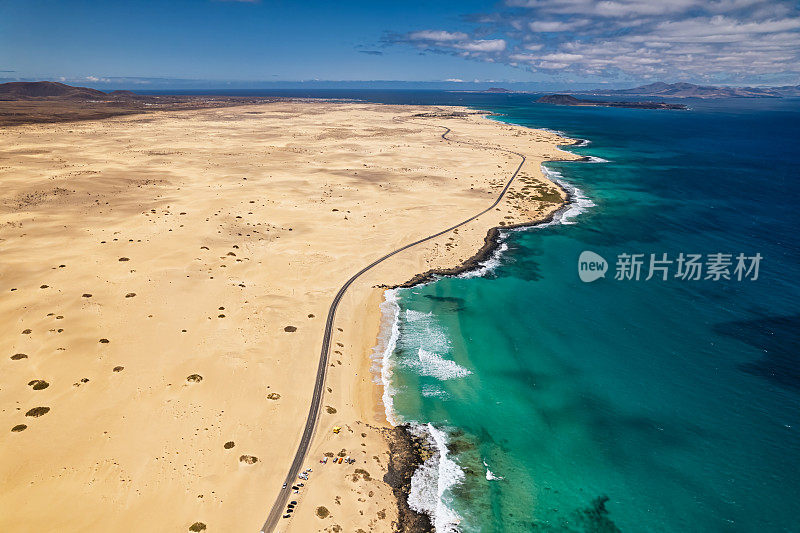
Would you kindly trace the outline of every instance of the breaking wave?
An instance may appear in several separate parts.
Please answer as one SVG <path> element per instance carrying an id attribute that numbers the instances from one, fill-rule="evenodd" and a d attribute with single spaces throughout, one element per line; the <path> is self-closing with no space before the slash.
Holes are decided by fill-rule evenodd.
<path id="1" fill-rule="evenodd" d="M 484 459 L 483 464 L 486 470 L 486 479 L 487 481 L 498 480 L 503 480 L 504 478 L 505 477 L 499 476 L 498 476 L 491 471 L 488 466 L 488 465 Z"/>
<path id="2" fill-rule="evenodd" d="M 479 263 L 477 267 L 471 270 L 460 273 L 457 277 L 466 279 L 467 278 L 482 277 L 493 272 L 501 263 L 502 254 L 508 250 L 508 245 L 503 241 L 505 237 L 502 231 L 500 233 L 500 243 L 489 258 Z"/>
<path id="3" fill-rule="evenodd" d="M 394 426 L 401 423 L 393 407 L 393 398 L 396 391 L 392 382 L 394 364 L 392 360 L 392 355 L 396 348 L 400 333 L 399 326 L 400 309 L 396 289 L 389 289 L 384 292 L 384 302 L 380 305 L 381 315 L 381 323 L 377 345 L 373 349 L 373 353 L 371 357 L 373 361 L 373 368 L 376 372 L 383 387 L 382 399 L 387 421 Z"/>
<path id="4" fill-rule="evenodd" d="M 413 431 L 419 435 L 427 438 L 434 450 L 433 456 L 424 462 L 415 472 L 412 477 L 408 500 L 409 507 L 416 512 L 424 513 L 430 516 L 437 533 L 456 533 L 461 530 L 457 527 L 462 518 L 450 507 L 450 499 L 449 490 L 460 483 L 465 477 L 464 473 L 457 463 L 448 457 L 446 433 L 430 424 L 414 426 Z"/>
<path id="5" fill-rule="evenodd" d="M 563 179 L 563 175 L 559 172 L 542 165 L 541 169 L 546 178 L 556 183 L 569 193 L 570 198 L 570 202 L 554 215 L 551 221 L 541 224 L 536 227 L 546 227 L 551 225 L 562 224 L 566 225 L 575 223 L 573 219 L 588 209 L 596 205 L 578 188 Z"/>
<path id="6" fill-rule="evenodd" d="M 451 379 L 461 378 L 471 374 L 472 372 L 453 361 L 444 358 L 435 353 L 419 348 L 417 353 L 418 361 L 410 362 L 409 365 L 416 369 L 422 375 L 433 377 L 443 381 Z"/>

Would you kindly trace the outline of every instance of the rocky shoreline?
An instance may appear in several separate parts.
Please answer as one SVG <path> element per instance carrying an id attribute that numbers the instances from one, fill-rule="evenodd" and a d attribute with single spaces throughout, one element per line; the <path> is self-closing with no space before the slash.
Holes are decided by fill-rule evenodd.
<path id="1" fill-rule="evenodd" d="M 386 289 L 409 288 L 432 281 L 438 277 L 451 276 L 456 276 L 477 268 L 492 256 L 501 244 L 500 229 L 516 229 L 535 226 L 551 222 L 565 207 L 569 206 L 573 199 L 569 191 L 555 183 L 554 184 L 565 193 L 565 197 L 559 207 L 543 219 L 516 224 L 497 226 L 489 229 L 481 247 L 474 255 L 455 267 L 432 269 L 416 275 L 406 282 L 392 286 L 388 285 L 381 285 L 377 287 Z M 573 142 L 562 146 L 582 146 L 585 141 L 581 139 L 575 139 Z M 586 155 L 574 161 L 579 162 L 588 162 L 592 159 Z M 480 113 L 485 115 L 486 111 Z"/>
<path id="2" fill-rule="evenodd" d="M 390 456 L 388 468 L 383 480 L 391 487 L 398 505 L 398 520 L 396 524 L 395 531 L 402 533 L 428 533 L 433 531 L 433 526 L 428 515 L 414 511 L 409 507 L 408 498 L 411 487 L 411 480 L 416 470 L 434 453 L 428 442 L 412 433 L 408 424 L 387 428 L 381 428 L 389 446 Z"/>
<path id="3" fill-rule="evenodd" d="M 571 203 L 572 197 L 569 191 L 564 190 L 566 195 L 561 205 L 549 215 L 543 219 L 516 224 L 512 224 L 490 228 L 485 236 L 484 243 L 476 254 L 464 261 L 458 266 L 447 268 L 432 269 L 416 275 L 404 283 L 392 286 L 380 286 L 387 289 L 409 288 L 432 281 L 439 277 L 456 276 L 480 267 L 482 263 L 491 258 L 502 242 L 500 230 L 515 229 L 533 227 L 551 222 L 561 211 Z M 587 161 L 590 159 L 586 158 L 579 161 Z"/>

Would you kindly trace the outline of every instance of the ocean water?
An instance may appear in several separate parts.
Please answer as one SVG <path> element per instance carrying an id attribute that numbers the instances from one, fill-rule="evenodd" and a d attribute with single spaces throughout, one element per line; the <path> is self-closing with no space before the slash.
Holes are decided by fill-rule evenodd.
<path id="1" fill-rule="evenodd" d="M 500 253 L 476 273 L 385 293 L 383 347 L 376 355 L 376 376 L 385 383 L 384 401 L 390 421 L 410 423 L 439 450 L 414 476 L 410 504 L 432 516 L 438 532 L 758 532 L 800 531 L 800 216 L 797 209 L 800 198 L 800 99 L 686 101 L 689 111 L 667 111 L 565 107 L 534 104 L 536 96 L 420 91 L 237 91 L 230 93 L 356 99 L 387 103 L 466 105 L 502 114 L 497 119 L 531 127 L 554 129 L 589 142 L 569 149 L 602 162 L 547 164 L 547 172 L 573 192 L 574 204 L 550 225 L 505 233 Z M 758 279 L 675 279 L 676 264 L 671 264 L 668 279 L 646 279 L 649 254 L 674 260 L 681 254 L 703 254 L 762 255 Z M 587 249 L 608 260 L 607 276 L 587 284 L 578 277 L 578 257 Z M 614 279 L 619 254 L 646 254 L 641 279 Z"/>
<path id="2" fill-rule="evenodd" d="M 590 142 L 572 150 L 604 162 L 547 164 L 548 175 L 574 188 L 575 203 L 566 217 L 544 227 L 505 233 L 502 253 L 479 273 L 389 292 L 383 310 L 394 330 L 393 344 L 383 358 L 387 408 L 396 422 L 411 422 L 441 450 L 415 474 L 411 505 L 432 515 L 438 531 L 648 532 L 799 531 L 800 455 L 800 221 L 797 204 L 800 199 L 800 100 L 690 101 L 689 112 L 542 106 L 521 95 L 438 95 L 432 102 L 466 104 L 504 114 L 499 120 L 558 130 Z M 731 280 L 677 279 L 674 262 L 665 281 L 660 274 L 646 281 L 649 256 L 675 260 L 679 254 L 732 254 Z M 587 249 L 608 260 L 606 277 L 587 284 L 578 277 L 578 257 Z M 646 254 L 641 279 L 615 280 L 617 258 L 623 254 Z M 761 254 L 758 279 L 735 279 L 735 258 Z"/>

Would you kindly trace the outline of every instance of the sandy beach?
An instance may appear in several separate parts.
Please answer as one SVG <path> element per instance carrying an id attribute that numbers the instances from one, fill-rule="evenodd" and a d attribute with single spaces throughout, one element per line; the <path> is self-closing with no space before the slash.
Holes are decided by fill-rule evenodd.
<path id="1" fill-rule="evenodd" d="M 14 126 L 0 130 L 0 340 L 0 531 L 258 531 L 278 493 L 300 439 L 311 397 L 328 306 L 343 283 L 361 268 L 390 251 L 460 222 L 490 206 L 520 163 L 519 152 L 528 158 L 503 201 L 493 210 L 457 230 L 400 253 L 371 270 L 350 287 L 337 312 L 321 418 L 306 462 L 314 471 L 299 493 L 293 518 L 282 520 L 279 531 L 393 531 L 398 519 L 397 501 L 385 479 L 390 457 L 381 388 L 369 368 L 379 332 L 384 287 L 406 283 L 420 273 L 459 266 L 481 249 L 490 228 L 542 221 L 563 204 L 565 193 L 540 173 L 545 160 L 579 159 L 556 146 L 571 142 L 553 133 L 499 123 L 463 108 L 330 102 L 281 101 L 236 107 L 146 113 L 88 121 Z M 318 463 L 325 456 L 351 456 L 353 464 Z"/>

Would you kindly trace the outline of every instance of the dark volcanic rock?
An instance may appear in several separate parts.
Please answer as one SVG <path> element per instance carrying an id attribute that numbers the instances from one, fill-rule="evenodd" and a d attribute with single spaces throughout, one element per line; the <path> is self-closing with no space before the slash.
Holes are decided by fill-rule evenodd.
<path id="1" fill-rule="evenodd" d="M 416 470 L 432 453 L 427 442 L 422 439 L 411 434 L 408 430 L 408 426 L 404 425 L 382 430 L 388 442 L 390 451 L 390 458 L 387 472 L 382 480 L 391 486 L 398 505 L 398 522 L 396 530 L 401 533 L 425 533 L 434 531 L 429 516 L 413 511 L 408 504 L 408 500 L 411 484 L 411 478 Z"/>
<path id="2" fill-rule="evenodd" d="M 560 105 L 574 105 L 578 104 L 582 101 L 570 95 L 560 94 L 553 94 L 544 96 L 535 101 L 538 103 L 546 103 Z"/>

